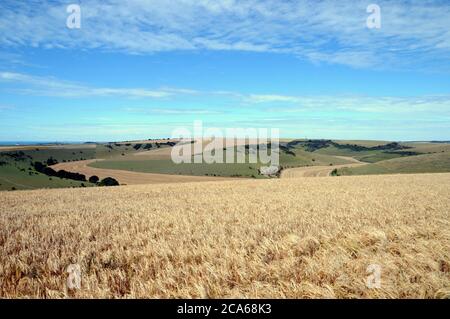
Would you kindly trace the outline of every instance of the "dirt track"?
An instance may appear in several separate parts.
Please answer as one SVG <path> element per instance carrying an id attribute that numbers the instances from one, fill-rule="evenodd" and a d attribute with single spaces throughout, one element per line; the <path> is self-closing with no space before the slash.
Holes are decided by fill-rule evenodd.
<path id="1" fill-rule="evenodd" d="M 230 178 L 219 177 L 197 176 L 178 175 L 143 173 L 119 170 L 95 168 L 87 165 L 99 160 L 85 160 L 83 161 L 61 163 L 51 166 L 55 170 L 63 170 L 80 173 L 86 175 L 87 180 L 91 176 L 96 175 L 101 179 L 107 177 L 112 177 L 119 181 L 120 184 L 125 185 L 150 184 L 177 183 L 188 182 L 203 182 L 208 181 L 229 180 Z"/>
<path id="2" fill-rule="evenodd" d="M 336 157 L 347 160 L 352 163 L 330 166 L 315 166 L 292 168 L 284 170 L 281 174 L 281 178 L 288 178 L 309 177 L 321 177 L 330 176 L 332 171 L 335 169 L 349 167 L 355 167 L 365 165 L 367 164 L 350 157 L 336 156 Z"/>

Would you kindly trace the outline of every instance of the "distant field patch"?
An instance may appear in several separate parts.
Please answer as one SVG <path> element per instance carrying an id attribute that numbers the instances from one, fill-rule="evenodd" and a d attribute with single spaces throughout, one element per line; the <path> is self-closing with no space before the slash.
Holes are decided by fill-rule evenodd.
<path id="1" fill-rule="evenodd" d="M 339 169 L 338 171 L 340 175 L 363 175 L 386 174 L 418 173 L 427 173 L 450 172 L 450 153 L 441 153 L 427 154 L 415 156 L 392 159 L 379 162 L 358 167 L 346 168 Z"/>
<path id="2" fill-rule="evenodd" d="M 212 164 L 200 163 L 202 164 L 188 163 L 176 164 L 169 160 L 163 160 L 131 161 L 121 160 L 119 161 L 110 160 L 106 161 L 100 161 L 94 162 L 88 165 L 91 167 L 115 170 L 121 170 L 134 172 L 151 173 L 163 174 L 182 175 L 207 176 L 241 177 L 259 177 L 257 166 L 256 164 L 225 164 L 227 163 L 220 164 L 216 163 Z"/>

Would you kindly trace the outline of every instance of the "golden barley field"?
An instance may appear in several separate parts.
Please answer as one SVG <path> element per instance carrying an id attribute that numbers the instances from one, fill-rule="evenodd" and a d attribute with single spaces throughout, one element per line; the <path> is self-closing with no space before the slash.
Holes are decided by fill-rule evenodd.
<path id="1" fill-rule="evenodd" d="M 411 175 L 363 176 L 230 181 L 158 185 L 143 185 L 102 188 L 0 192 L 0 298 L 198 298 L 239 297 L 266 298 L 450 298 L 450 174 Z M 79 263 L 82 272 L 80 289 L 67 289 L 67 266 Z M 379 287 L 367 287 L 369 265 L 379 265 Z"/>

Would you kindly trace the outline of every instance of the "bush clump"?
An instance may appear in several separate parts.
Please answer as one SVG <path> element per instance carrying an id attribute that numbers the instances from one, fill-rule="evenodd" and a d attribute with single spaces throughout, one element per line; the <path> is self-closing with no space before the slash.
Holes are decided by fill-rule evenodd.
<path id="1" fill-rule="evenodd" d="M 119 186 L 119 182 L 115 179 L 111 177 L 108 177 L 101 180 L 98 185 L 101 186 Z"/>
<path id="2" fill-rule="evenodd" d="M 94 175 L 93 177 L 92 175 L 89 179 L 89 182 L 92 183 L 97 183 L 99 181 L 99 177 Z"/>

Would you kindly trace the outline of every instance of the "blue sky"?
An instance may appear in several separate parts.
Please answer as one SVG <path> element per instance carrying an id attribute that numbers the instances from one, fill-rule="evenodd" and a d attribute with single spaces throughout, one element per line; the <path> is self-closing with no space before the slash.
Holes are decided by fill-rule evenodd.
<path id="1" fill-rule="evenodd" d="M 168 137 L 179 126 L 192 126 L 193 120 L 203 120 L 205 126 L 279 128 L 282 137 L 406 140 L 450 140 L 450 4 L 446 1 L 234 1 L 230 0 L 110 1 L 89 0 L 77 1 L 0 1 L 0 140 L 7 141 L 100 141 Z M 81 29 L 66 28 L 67 4 L 78 3 L 81 9 Z M 366 27 L 367 6 L 375 2 L 381 9 L 381 29 L 370 29 Z"/>

